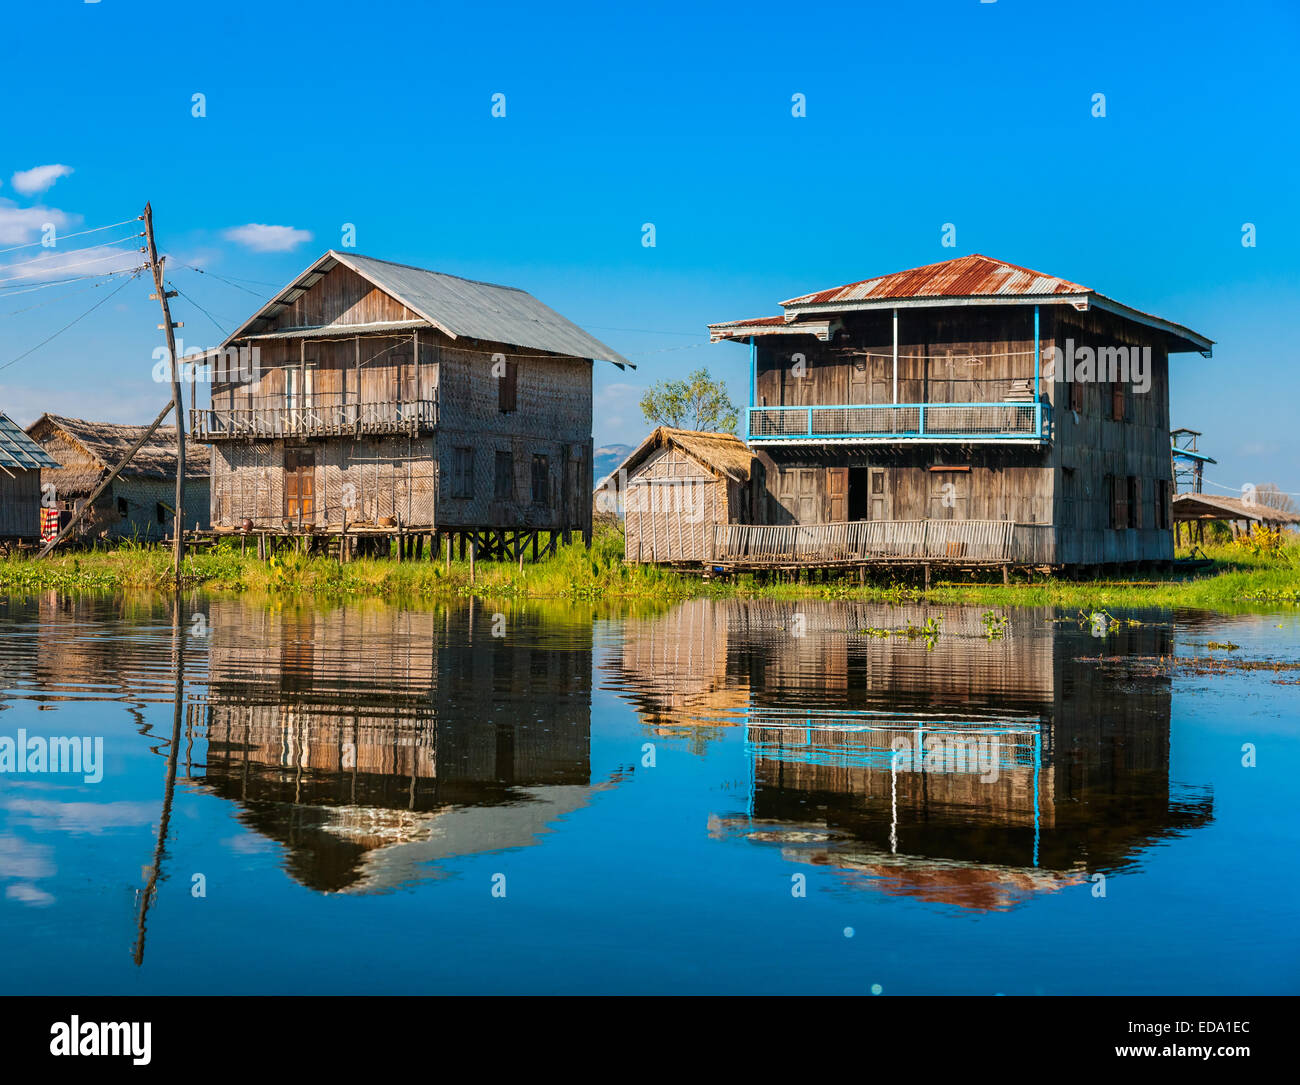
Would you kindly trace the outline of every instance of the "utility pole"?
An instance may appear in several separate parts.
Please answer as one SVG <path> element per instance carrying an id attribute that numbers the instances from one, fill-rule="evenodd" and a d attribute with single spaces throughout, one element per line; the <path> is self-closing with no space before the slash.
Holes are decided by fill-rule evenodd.
<path id="1" fill-rule="evenodd" d="M 156 292 L 152 297 L 160 301 L 164 323 L 158 326 L 165 331 L 167 345 L 171 361 L 172 385 L 172 405 L 175 415 L 177 443 L 177 465 L 175 485 L 174 530 L 174 579 L 178 588 L 181 581 L 181 570 L 184 553 L 183 525 L 185 466 L 185 430 L 179 364 L 176 348 L 174 329 L 184 325 L 172 323 L 168 302 L 168 298 L 176 296 L 176 292 L 166 292 L 163 281 L 163 262 L 158 256 L 155 241 L 151 205 L 147 202 L 143 215 L 147 240 L 148 255 Z"/>

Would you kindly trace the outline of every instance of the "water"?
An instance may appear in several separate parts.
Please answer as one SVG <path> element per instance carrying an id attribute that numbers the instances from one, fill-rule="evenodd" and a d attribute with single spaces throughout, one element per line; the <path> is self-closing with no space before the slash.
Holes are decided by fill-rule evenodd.
<path id="1" fill-rule="evenodd" d="M 989 639 L 979 609 L 700 600 L 640 610 L 538 603 L 403 610 L 380 604 L 263 607 L 236 600 L 185 596 L 174 627 L 171 601 L 50 595 L 0 601 L 0 735 L 103 737 L 103 780 L 67 773 L 0 773 L 0 989 L 7 993 L 349 993 L 426 992 L 1259 993 L 1300 991 L 1300 934 L 1294 803 L 1300 760 L 1299 622 L 1294 614 L 1233 617 L 1146 613 L 1100 637 L 1073 616 L 1042 610 L 1012 611 L 1004 636 Z M 1283 670 L 1167 668 L 1171 655 L 1272 661 Z M 863 631 L 916 627 L 942 616 L 938 637 L 878 636 Z"/>

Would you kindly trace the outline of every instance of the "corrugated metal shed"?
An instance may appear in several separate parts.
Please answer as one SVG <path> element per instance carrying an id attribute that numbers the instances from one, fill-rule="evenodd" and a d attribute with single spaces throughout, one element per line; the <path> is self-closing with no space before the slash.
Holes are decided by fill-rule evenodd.
<path id="1" fill-rule="evenodd" d="M 254 322 L 273 317 L 339 264 L 349 268 L 453 338 L 472 338 L 582 358 L 609 361 L 621 367 L 636 367 L 627 359 L 521 289 L 486 283 L 369 257 L 330 250 L 292 282 L 227 339 L 223 346 L 246 337 Z"/>
<path id="2" fill-rule="evenodd" d="M 61 465 L 23 430 L 6 415 L 0 412 L 0 467 L 22 469 L 57 468 Z"/>
<path id="3" fill-rule="evenodd" d="M 1021 296 L 1043 296 L 1092 293 L 1091 288 L 1054 276 L 1048 275 L 979 254 L 973 254 L 934 264 L 906 270 L 802 296 L 782 302 L 783 307 L 826 304 L 858 300 L 927 297 Z"/>

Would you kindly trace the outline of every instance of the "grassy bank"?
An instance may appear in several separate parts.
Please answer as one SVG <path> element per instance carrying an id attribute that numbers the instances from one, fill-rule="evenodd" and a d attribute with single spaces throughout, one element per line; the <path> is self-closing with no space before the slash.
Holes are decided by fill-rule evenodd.
<path id="1" fill-rule="evenodd" d="M 815 583 L 761 582 L 750 575 L 705 585 L 698 577 L 650 566 L 625 566 L 621 533 L 608 527 L 599 531 L 590 552 L 577 543 L 534 566 L 478 562 L 472 585 L 468 562 L 453 561 L 448 571 L 441 562 L 364 559 L 344 564 L 322 557 L 309 558 L 294 552 L 268 563 L 240 554 L 235 544 L 186 556 L 185 583 L 212 591 L 274 595 L 297 594 L 339 598 L 433 599 L 472 595 L 483 597 L 670 601 L 693 597 L 836 598 L 891 601 L 922 600 L 945 604 L 1127 608 L 1190 607 L 1228 611 L 1300 604 L 1300 542 L 1258 552 L 1232 544 L 1206 549 L 1215 566 L 1186 575 L 1141 574 L 1141 580 L 1077 580 L 1017 577 L 1013 582 L 939 580 L 925 593 L 913 579 L 885 579 L 860 587 L 854 577 Z M 171 584 L 171 558 L 168 550 L 127 545 L 112 551 L 87 552 L 38 561 L 15 557 L 0 562 L 0 590 L 166 590 Z"/>

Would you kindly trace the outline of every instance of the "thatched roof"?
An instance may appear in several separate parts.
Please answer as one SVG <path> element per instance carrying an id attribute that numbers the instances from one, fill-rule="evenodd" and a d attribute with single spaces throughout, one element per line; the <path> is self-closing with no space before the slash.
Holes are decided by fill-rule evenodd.
<path id="1" fill-rule="evenodd" d="M 1211 519 L 1236 520 L 1284 524 L 1300 524 L 1300 514 L 1276 509 L 1259 502 L 1247 504 L 1243 499 L 1202 493 L 1184 493 L 1173 496 L 1173 516 L 1176 521 Z"/>
<path id="2" fill-rule="evenodd" d="M 676 447 L 716 474 L 740 482 L 748 482 L 752 473 L 753 454 L 741 439 L 730 433 L 695 431 L 661 426 L 654 429 L 611 475 L 616 476 L 625 469 L 629 474 L 656 448 Z"/>
<path id="3" fill-rule="evenodd" d="M 91 492 L 106 472 L 116 465 L 149 427 L 95 422 L 46 413 L 28 428 L 27 433 L 39 443 L 44 444 L 56 435 L 77 447 L 97 465 L 97 471 L 76 464 L 54 476 L 59 493 L 66 496 Z M 174 426 L 160 426 L 138 451 L 119 477 L 136 479 L 167 480 L 174 478 L 176 469 L 176 432 Z M 210 451 L 206 446 L 187 438 L 186 479 L 205 481 L 209 478 Z"/>

